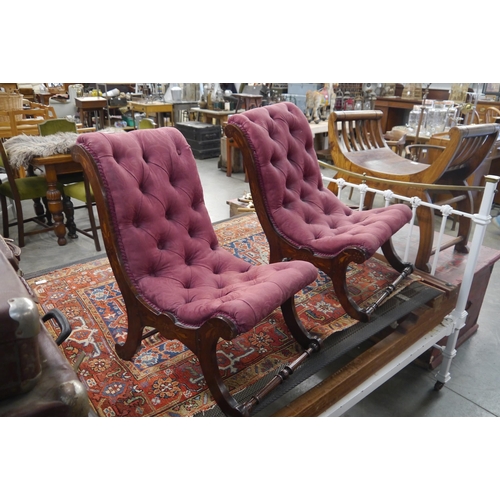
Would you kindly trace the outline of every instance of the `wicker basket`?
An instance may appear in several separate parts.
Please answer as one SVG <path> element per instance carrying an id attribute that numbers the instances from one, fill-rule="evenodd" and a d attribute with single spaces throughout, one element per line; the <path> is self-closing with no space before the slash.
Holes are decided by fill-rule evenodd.
<path id="1" fill-rule="evenodd" d="M 23 110 L 23 95 L 19 93 L 15 92 L 0 92 L 0 122 L 4 122 L 9 121 L 9 116 L 7 112 L 13 110 Z"/>

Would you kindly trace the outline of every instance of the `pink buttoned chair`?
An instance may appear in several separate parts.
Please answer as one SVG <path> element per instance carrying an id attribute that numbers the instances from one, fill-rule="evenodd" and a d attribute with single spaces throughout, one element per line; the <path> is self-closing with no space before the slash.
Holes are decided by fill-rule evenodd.
<path id="1" fill-rule="evenodd" d="M 230 117 L 225 128 L 225 135 L 234 140 L 242 152 L 244 165 L 248 176 L 254 205 L 270 246 L 270 262 L 278 262 L 288 259 L 309 261 L 331 278 L 336 295 L 346 312 L 352 317 L 361 321 L 368 321 L 373 310 L 361 309 L 349 295 L 346 280 L 346 273 L 351 262 L 361 263 L 371 257 L 381 247 L 388 262 L 404 277 L 412 271 L 411 266 L 401 261 L 394 251 L 390 238 L 412 218 L 411 208 L 401 204 L 363 211 L 353 210 L 340 201 L 331 191 L 324 187 L 320 170 L 313 144 L 313 136 L 308 122 L 302 111 L 293 103 L 285 102 L 277 104 L 254 109 Z"/>
<path id="2" fill-rule="evenodd" d="M 220 247 L 204 202 L 202 188 L 193 154 L 182 134 L 176 128 L 160 128 L 151 130 L 139 130 L 123 134 L 92 133 L 80 135 L 72 151 L 74 159 L 81 163 L 90 181 L 98 209 L 105 244 L 110 263 L 124 299 L 128 315 L 128 330 L 125 344 L 116 346 L 116 352 L 123 359 L 130 360 L 141 345 L 144 326 L 154 327 L 165 339 L 177 339 L 186 345 L 198 358 L 209 389 L 222 411 L 229 415 L 248 415 L 248 405 L 239 404 L 229 392 L 219 372 L 216 353 L 217 342 L 222 338 L 228 340 L 251 329 L 280 305 L 289 330 L 303 348 L 316 350 L 319 344 L 303 327 L 296 316 L 294 294 L 316 279 L 318 270 L 310 263 L 298 261 L 253 266 Z"/>

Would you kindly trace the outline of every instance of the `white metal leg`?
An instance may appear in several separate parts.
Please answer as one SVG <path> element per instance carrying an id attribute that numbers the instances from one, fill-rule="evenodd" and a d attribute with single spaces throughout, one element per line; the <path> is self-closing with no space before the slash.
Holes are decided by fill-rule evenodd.
<path id="1" fill-rule="evenodd" d="M 472 219 L 475 224 L 472 242 L 464 274 L 455 308 L 451 315 L 454 321 L 454 331 L 450 336 L 443 351 L 443 360 L 436 376 L 437 380 L 435 388 L 439 390 L 444 384 L 450 380 L 450 368 L 452 360 L 456 354 L 456 344 L 460 329 L 464 326 L 467 315 L 466 307 L 479 255 L 486 231 L 486 227 L 491 221 L 490 213 L 497 185 L 500 178 L 496 176 L 489 175 L 485 177 L 486 181 L 485 189 L 480 208 L 479 213 L 474 215 Z"/>

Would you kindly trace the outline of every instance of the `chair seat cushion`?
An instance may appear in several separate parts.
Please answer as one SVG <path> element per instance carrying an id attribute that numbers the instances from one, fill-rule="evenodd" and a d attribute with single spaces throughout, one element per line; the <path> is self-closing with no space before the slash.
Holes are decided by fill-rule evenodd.
<path id="1" fill-rule="evenodd" d="M 294 217 L 290 217 L 289 211 L 277 210 L 273 215 L 276 226 L 283 237 L 299 248 L 307 248 L 317 255 L 328 257 L 334 257 L 347 247 L 356 247 L 362 249 L 368 256 L 372 256 L 381 246 L 385 242 L 411 219 L 411 210 L 407 205 L 398 204 L 368 211 L 346 210 L 329 213 L 322 212 L 305 205 L 297 209 Z"/>
<path id="2" fill-rule="evenodd" d="M 233 323 L 239 333 L 248 331 L 278 307 L 288 298 L 315 280 L 317 276 L 317 270 L 313 265 L 302 261 L 284 262 L 268 265 L 253 266 L 230 254 L 225 250 L 220 248 L 214 252 L 217 258 L 210 258 L 192 265 L 178 263 L 176 276 L 171 276 L 166 268 L 165 275 L 160 271 L 144 277 L 138 282 L 138 287 L 151 306 L 160 311 L 171 312 L 178 324 L 189 327 L 198 327 L 208 320 L 215 317 L 226 317 Z"/>
<path id="3" fill-rule="evenodd" d="M 44 176 L 34 176 L 30 177 L 20 178 L 15 180 L 21 201 L 35 198 L 41 198 L 47 195 L 47 183 Z M 0 186 L 0 194 L 9 198 L 13 199 L 12 189 L 8 181 L 4 181 Z M 62 192 L 63 188 L 61 184 L 58 184 L 58 189 Z"/>
<path id="4" fill-rule="evenodd" d="M 81 201 L 86 202 L 86 198 L 85 185 L 84 180 L 79 182 L 74 182 L 70 184 L 64 184 L 64 194 L 70 197 Z M 92 196 L 92 202 L 94 201 Z M 92 194 L 92 189 L 90 193 Z"/>

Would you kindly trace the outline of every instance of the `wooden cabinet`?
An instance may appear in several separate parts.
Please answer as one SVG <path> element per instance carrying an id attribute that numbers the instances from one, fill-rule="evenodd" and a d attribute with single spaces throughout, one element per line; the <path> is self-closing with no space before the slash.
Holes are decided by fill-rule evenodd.
<path id="1" fill-rule="evenodd" d="M 397 97 L 379 97 L 375 102 L 375 110 L 379 110 L 383 112 L 383 117 L 381 122 L 382 132 L 384 133 L 396 126 L 403 125 L 407 123 L 409 112 L 413 109 L 414 105 L 421 105 L 423 100 L 414 100 L 404 99 Z"/>

